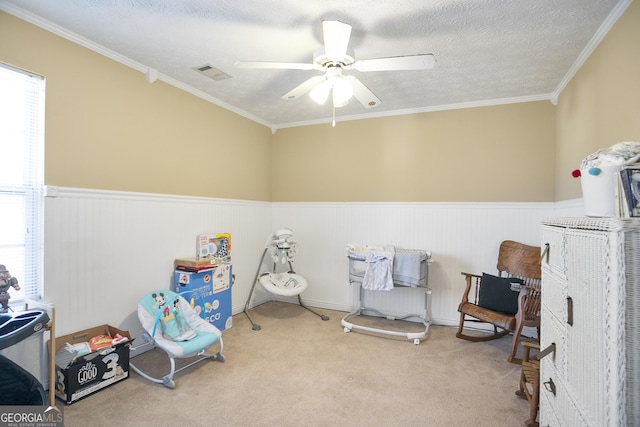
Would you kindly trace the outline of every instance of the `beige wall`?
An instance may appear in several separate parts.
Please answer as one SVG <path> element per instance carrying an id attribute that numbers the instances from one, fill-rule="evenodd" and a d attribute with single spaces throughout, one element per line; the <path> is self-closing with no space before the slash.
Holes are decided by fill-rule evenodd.
<path id="1" fill-rule="evenodd" d="M 554 201 L 555 109 L 551 103 L 546 101 L 447 111 L 337 123 L 335 129 L 328 125 L 283 129 L 277 132 L 273 148 L 272 192 L 274 201 L 405 201 L 410 202 L 445 201 L 494 202 Z"/>
<path id="2" fill-rule="evenodd" d="M 608 147 L 620 141 L 640 141 L 640 4 L 636 1 L 631 4 L 625 13 L 617 22 L 560 95 L 557 110 L 557 161 L 556 200 L 565 200 L 581 197 L 580 181 L 571 177 L 571 171 L 578 168 L 583 158 L 599 149 Z"/>
<path id="3" fill-rule="evenodd" d="M 43 75 L 46 79 L 46 126 L 45 181 L 46 185 L 267 201 L 271 199 L 270 188 L 271 179 L 269 162 L 272 134 L 268 128 L 159 81 L 149 85 L 143 74 L 0 11 L 0 61 Z"/>

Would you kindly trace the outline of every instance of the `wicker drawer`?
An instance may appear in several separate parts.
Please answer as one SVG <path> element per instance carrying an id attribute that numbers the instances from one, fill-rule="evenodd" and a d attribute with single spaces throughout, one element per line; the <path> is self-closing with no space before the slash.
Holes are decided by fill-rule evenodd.
<path id="1" fill-rule="evenodd" d="M 547 254 L 542 261 L 542 266 L 553 272 L 560 277 L 565 278 L 566 276 L 565 253 L 565 229 L 560 227 L 542 226 L 542 241 L 543 251 L 548 244 Z"/>
<path id="2" fill-rule="evenodd" d="M 556 318 L 561 324 L 566 324 L 567 320 L 567 298 L 568 294 L 567 287 L 567 283 L 565 279 L 557 276 L 550 268 L 544 266 L 542 269 L 543 282 L 542 291 L 542 305 L 547 308 L 548 312 Z"/>
<path id="3" fill-rule="evenodd" d="M 544 359 L 541 362 L 542 371 L 540 381 L 540 398 L 543 403 L 541 406 L 540 421 L 540 426 L 579 427 L 595 426 L 587 422 L 578 410 L 563 383 L 561 379 L 554 375 L 553 370 L 549 369 L 544 369 L 544 365 L 549 362 Z"/>
<path id="4" fill-rule="evenodd" d="M 555 405 L 555 400 L 550 402 L 549 394 L 542 390 L 541 389 L 540 398 L 539 427 L 563 427 L 557 417 Z"/>
<path id="5" fill-rule="evenodd" d="M 541 350 L 543 350 L 555 343 L 555 352 L 543 358 L 547 363 L 546 368 L 552 368 L 560 377 L 565 378 L 567 374 L 566 357 L 566 326 L 555 319 L 549 312 L 546 307 L 543 307 L 541 321 L 541 338 L 540 342 Z"/>

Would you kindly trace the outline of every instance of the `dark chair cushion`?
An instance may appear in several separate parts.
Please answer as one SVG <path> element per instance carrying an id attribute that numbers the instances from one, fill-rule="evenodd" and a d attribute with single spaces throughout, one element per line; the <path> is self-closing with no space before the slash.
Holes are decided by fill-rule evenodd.
<path id="1" fill-rule="evenodd" d="M 483 272 L 481 280 L 481 284 L 479 293 L 478 306 L 503 313 L 514 314 L 518 312 L 518 307 L 519 285 L 524 284 L 523 280 L 515 278 L 505 278 L 494 276 Z M 512 282 L 516 285 L 512 287 Z"/>

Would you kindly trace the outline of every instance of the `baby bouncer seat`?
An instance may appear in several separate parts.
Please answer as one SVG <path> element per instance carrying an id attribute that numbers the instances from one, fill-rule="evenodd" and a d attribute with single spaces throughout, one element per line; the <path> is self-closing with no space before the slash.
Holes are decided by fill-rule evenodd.
<path id="1" fill-rule="evenodd" d="M 167 354 L 170 362 L 170 370 L 168 374 L 160 378 L 153 377 L 130 363 L 132 369 L 145 378 L 151 381 L 162 384 L 169 388 L 175 388 L 174 374 L 202 361 L 210 359 L 224 362 L 222 334 L 220 330 L 199 315 L 205 313 L 203 300 L 199 293 L 192 291 L 177 293 L 167 290 L 159 290 L 149 293 L 142 298 L 138 305 L 138 317 L 143 329 L 143 338 L 145 342 L 142 346 L 149 345 L 160 348 Z M 176 370 L 175 358 L 189 358 L 197 356 L 195 360 Z M 218 353 L 206 353 L 207 349 L 218 342 Z M 182 295 L 191 294 L 189 303 Z"/>
<path id="2" fill-rule="evenodd" d="M 256 324 L 249 313 L 250 303 L 255 290 L 255 286 L 259 281 L 263 288 L 272 294 L 286 297 L 293 296 L 297 296 L 298 302 L 301 306 L 319 317 L 324 321 L 330 320 L 328 316 L 320 314 L 304 304 L 301 298 L 300 294 L 306 290 L 308 286 L 307 281 L 301 276 L 297 274 L 293 270 L 292 262 L 295 256 L 297 248 L 297 243 L 294 239 L 292 229 L 284 228 L 276 231 L 268 237 L 260 262 L 257 269 L 249 296 L 245 305 L 244 311 L 252 325 L 253 330 L 260 330 L 262 327 Z M 266 254 L 270 253 L 273 263 L 271 271 L 261 272 Z M 278 266 L 288 265 L 289 271 L 277 272 Z"/>

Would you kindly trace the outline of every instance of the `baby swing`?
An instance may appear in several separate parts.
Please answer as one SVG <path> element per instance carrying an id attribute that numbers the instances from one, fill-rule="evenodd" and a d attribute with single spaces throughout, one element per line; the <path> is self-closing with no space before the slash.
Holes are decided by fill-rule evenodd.
<path id="1" fill-rule="evenodd" d="M 256 273 L 248 299 L 245 306 L 244 311 L 252 325 L 252 329 L 257 331 L 262 328 L 254 322 L 248 311 L 257 281 L 269 292 L 275 295 L 286 296 L 297 296 L 299 304 L 304 308 L 317 315 L 324 321 L 329 320 L 329 317 L 316 312 L 304 304 L 300 295 L 307 287 L 307 282 L 304 278 L 293 271 L 292 262 L 295 256 L 297 244 L 293 238 L 293 231 L 287 228 L 277 230 L 268 238 L 259 264 Z M 271 272 L 266 272 L 260 273 L 265 257 L 269 251 L 273 262 L 273 268 Z M 289 271 L 285 272 L 277 272 L 277 264 L 288 264 Z"/>
<path id="2" fill-rule="evenodd" d="M 156 378 L 143 372 L 131 363 L 131 368 L 146 379 L 157 383 L 161 383 L 171 389 L 175 387 L 174 374 L 202 361 L 210 359 L 224 362 L 222 335 L 219 329 L 202 318 L 199 314 L 205 314 L 204 301 L 199 293 L 192 291 L 177 293 L 167 290 L 158 290 L 145 295 L 138 304 L 138 316 L 143 329 L 143 339 L 145 343 L 141 346 L 152 345 L 161 349 L 168 355 L 170 362 L 170 372 L 162 378 Z M 187 358 L 197 356 L 196 360 L 178 369 L 175 366 L 175 358 Z M 219 351 L 215 354 L 205 353 L 205 350 L 219 341 Z M 186 294 L 193 294 L 189 302 L 182 296 Z M 196 305 L 196 299 L 200 300 L 201 305 Z"/>

